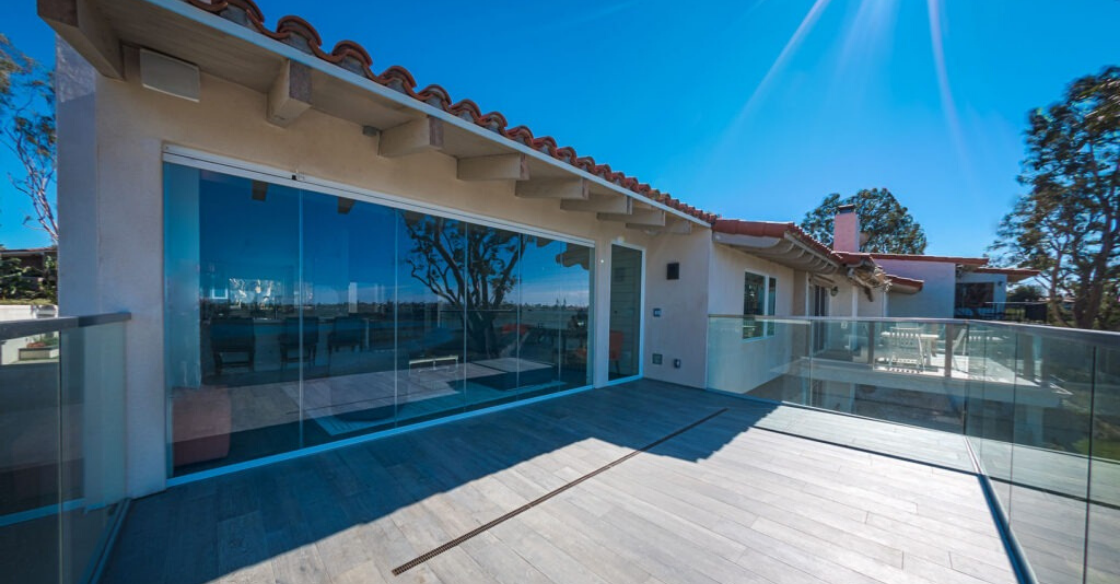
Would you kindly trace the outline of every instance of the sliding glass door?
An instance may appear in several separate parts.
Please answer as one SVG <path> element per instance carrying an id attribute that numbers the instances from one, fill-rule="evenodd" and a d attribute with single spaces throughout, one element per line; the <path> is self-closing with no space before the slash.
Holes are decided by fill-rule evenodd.
<path id="1" fill-rule="evenodd" d="M 171 475 L 186 474 L 431 419 L 590 384 L 589 346 L 592 248 L 583 245 L 457 219 L 169 163 L 165 164 L 165 334 Z"/>

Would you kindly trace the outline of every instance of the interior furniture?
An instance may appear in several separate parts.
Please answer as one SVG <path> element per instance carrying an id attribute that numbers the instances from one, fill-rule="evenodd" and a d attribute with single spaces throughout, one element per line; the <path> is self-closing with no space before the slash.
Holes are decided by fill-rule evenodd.
<path id="1" fill-rule="evenodd" d="M 353 351 L 362 349 L 367 324 L 363 318 L 356 316 L 343 316 L 333 320 L 333 329 L 328 336 L 328 352 L 333 353 L 342 348 L 349 348 Z"/>
<path id="2" fill-rule="evenodd" d="M 301 317 L 286 317 L 283 323 L 279 341 L 282 367 L 286 367 L 288 363 L 293 361 L 298 363 L 303 362 L 314 363 L 316 358 L 319 335 L 319 318 L 304 316 L 301 327 Z"/>
<path id="3" fill-rule="evenodd" d="M 225 367 L 238 366 L 248 367 L 251 371 L 254 367 L 255 353 L 255 335 L 253 319 L 245 317 L 227 317 L 213 320 L 210 326 L 210 339 L 211 349 L 217 375 L 221 375 Z"/>
<path id="4" fill-rule="evenodd" d="M 221 386 L 204 386 L 199 388 L 176 387 L 172 389 L 172 405 L 173 463 L 176 467 L 223 458 L 229 455 L 232 423 L 231 416 L 232 407 L 228 389 Z"/>

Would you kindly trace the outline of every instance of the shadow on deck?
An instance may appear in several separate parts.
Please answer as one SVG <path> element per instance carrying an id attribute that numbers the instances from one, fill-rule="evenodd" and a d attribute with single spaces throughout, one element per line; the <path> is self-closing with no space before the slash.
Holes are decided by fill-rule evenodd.
<path id="1" fill-rule="evenodd" d="M 948 434 L 757 402 L 650 381 L 641 381 L 527 405 L 185 485 L 134 502 L 102 582 L 485 582 L 805 582 L 1016 582 L 1008 557 L 976 477 L 949 464 L 929 465 L 907 460 L 909 454 L 956 458 L 965 444 Z M 722 413 L 396 576 L 392 569 L 699 420 L 726 409 Z M 888 444 L 889 456 L 873 454 Z"/>

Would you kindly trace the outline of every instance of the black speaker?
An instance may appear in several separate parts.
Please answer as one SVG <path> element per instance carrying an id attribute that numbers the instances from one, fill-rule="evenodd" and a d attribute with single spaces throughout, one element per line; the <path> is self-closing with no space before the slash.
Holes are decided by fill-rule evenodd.
<path id="1" fill-rule="evenodd" d="M 667 280 L 680 280 L 680 264 L 677 262 L 667 263 Z"/>

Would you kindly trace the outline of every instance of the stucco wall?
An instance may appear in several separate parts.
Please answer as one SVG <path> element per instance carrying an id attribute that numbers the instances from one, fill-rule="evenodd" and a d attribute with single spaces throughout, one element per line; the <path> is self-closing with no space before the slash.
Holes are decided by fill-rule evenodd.
<path id="1" fill-rule="evenodd" d="M 953 318 L 956 276 L 956 267 L 954 263 L 946 263 L 926 261 L 876 260 L 888 274 L 924 280 L 922 291 L 912 295 L 897 293 L 889 295 L 888 316 L 896 317 Z"/>
<path id="2" fill-rule="evenodd" d="M 777 278 L 777 290 L 776 315 L 785 316 L 792 314 L 794 294 L 794 270 L 722 245 L 713 245 L 711 273 L 708 282 L 711 299 L 711 314 L 730 314 L 741 315 L 743 311 L 744 291 L 744 275 L 746 271 Z"/>
<path id="3" fill-rule="evenodd" d="M 706 281 L 710 232 L 700 227 L 690 236 L 663 235 L 654 237 L 616 223 L 597 221 L 592 214 L 561 211 L 555 201 L 516 198 L 512 182 L 460 182 L 456 177 L 456 159 L 434 152 L 390 159 L 377 156 L 377 138 L 365 136 L 358 125 L 310 110 L 283 130 L 265 122 L 266 96 L 204 74 L 199 104 L 143 89 L 138 82 L 136 49 L 126 49 L 126 82 L 99 77 L 67 47 L 59 46 L 59 123 L 60 143 L 59 204 L 63 235 L 60 247 L 60 296 L 64 313 L 130 311 L 127 345 L 127 400 L 129 493 L 135 497 L 162 489 L 166 470 L 166 422 L 163 359 L 163 239 L 162 146 L 178 145 L 270 167 L 420 201 L 432 205 L 596 241 L 594 348 L 608 346 L 609 289 L 610 244 L 617 237 L 648 250 L 647 265 L 662 275 L 647 286 L 647 307 L 660 306 L 667 311 L 659 322 L 647 317 L 646 364 L 652 350 L 680 356 L 683 368 L 647 368 L 647 376 L 702 386 L 705 337 L 706 289 L 687 283 Z M 607 375 L 606 351 L 595 351 L 595 385 L 605 384 Z M 682 281 L 664 282 L 664 264 L 671 258 L 682 263 Z"/>
<path id="4" fill-rule="evenodd" d="M 713 246 L 710 230 L 694 229 L 692 234 L 653 238 L 649 245 L 647 257 L 646 294 L 646 315 L 647 329 L 644 368 L 646 377 L 703 388 L 706 374 L 706 343 L 709 300 L 705 285 L 709 277 L 711 250 Z M 667 264 L 673 262 L 680 263 L 680 279 L 668 280 L 666 276 Z M 653 353 L 663 354 L 662 365 L 652 364 Z M 673 362 L 680 358 L 681 368 L 675 368 Z M 660 309 L 661 317 L 653 316 L 655 309 Z"/>
<path id="5" fill-rule="evenodd" d="M 780 375 L 789 358 L 792 332 L 799 326 L 782 323 L 775 324 L 773 336 L 744 340 L 738 319 L 721 319 L 710 324 L 708 344 L 708 387 L 725 391 L 745 392 Z M 742 315 L 744 298 L 744 273 L 748 271 L 777 278 L 776 316 L 790 316 L 793 312 L 795 278 L 793 269 L 720 245 L 713 245 L 712 263 L 708 286 L 711 299 L 710 314 L 721 315 Z"/>

